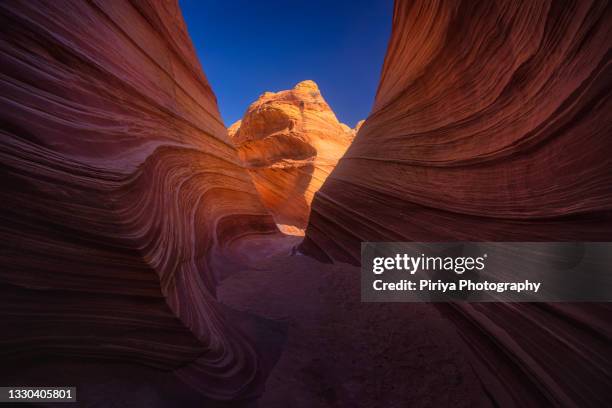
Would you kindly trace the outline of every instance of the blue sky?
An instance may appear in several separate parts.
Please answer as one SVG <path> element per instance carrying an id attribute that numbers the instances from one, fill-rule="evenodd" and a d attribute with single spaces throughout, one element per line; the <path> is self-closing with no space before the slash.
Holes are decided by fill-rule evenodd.
<path id="1" fill-rule="evenodd" d="M 242 117 L 249 104 L 265 91 L 278 91 L 290 88 L 307 78 L 317 82 L 323 95 L 341 121 L 353 127 L 358 120 L 366 118 L 372 106 L 390 33 L 393 4 L 392 0 L 361 0 L 343 1 L 295 0 L 207 1 L 179 0 L 191 37 L 205 72 L 216 94 L 223 119 L 228 126 Z"/>

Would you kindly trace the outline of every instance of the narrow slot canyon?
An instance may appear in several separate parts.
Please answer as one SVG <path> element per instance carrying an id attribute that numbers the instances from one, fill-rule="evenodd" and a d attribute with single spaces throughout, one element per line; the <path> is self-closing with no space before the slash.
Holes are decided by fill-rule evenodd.
<path id="1" fill-rule="evenodd" d="M 612 52 L 612 6 L 606 1 L 555 2 L 395 1 L 389 40 L 371 113 L 351 127 L 338 120 L 322 86 L 306 77 L 289 89 L 270 89 L 250 104 L 239 121 L 225 124 L 206 72 L 207 61 L 198 59 L 177 0 L 31 1 L 0 1 L 0 124 L 0 323 L 0 385 L 77 386 L 80 407 L 463 407 L 608 406 L 612 378 L 612 324 L 610 303 L 362 303 L 360 262 L 361 242 L 540 241 L 612 241 Z"/>

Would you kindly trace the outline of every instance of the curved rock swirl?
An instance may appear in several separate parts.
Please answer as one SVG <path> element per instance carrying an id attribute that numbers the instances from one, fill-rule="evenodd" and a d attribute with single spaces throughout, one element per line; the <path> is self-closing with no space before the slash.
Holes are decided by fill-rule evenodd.
<path id="1" fill-rule="evenodd" d="M 214 96 L 196 58 L 176 3 L 144 0 L 129 2 L 0 2 L 1 126 L 0 160 L 2 184 L 0 200 L 1 227 L 0 278 L 2 328 L 0 357 L 5 367 L 59 356 L 131 362 L 163 369 L 215 399 L 245 398 L 260 392 L 263 374 L 257 353 L 245 335 L 228 322 L 213 296 L 217 278 L 210 265 L 232 251 L 232 245 L 240 236 L 278 233 L 273 221 L 262 206 L 248 174 L 243 168 L 221 122 Z"/>
<path id="2" fill-rule="evenodd" d="M 612 35 L 612 8 L 607 1 L 554 2 L 396 1 L 393 28 L 373 111 L 346 153 L 314 199 L 303 250 L 320 258 L 359 263 L 360 241 L 572 241 L 611 241 L 612 237 L 612 119 L 610 46 Z M 485 384 L 501 405 L 528 405 L 540 403 L 573 406 L 602 406 L 612 380 L 609 343 L 612 337 L 608 305 L 478 305 L 441 306 L 450 314 L 479 358 L 474 359 Z"/>

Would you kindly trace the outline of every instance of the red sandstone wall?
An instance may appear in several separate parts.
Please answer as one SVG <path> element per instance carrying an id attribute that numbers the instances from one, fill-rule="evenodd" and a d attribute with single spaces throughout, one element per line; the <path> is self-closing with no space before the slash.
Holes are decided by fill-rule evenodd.
<path id="1" fill-rule="evenodd" d="M 612 236 L 612 157 L 609 49 L 611 12 L 606 1 L 553 2 L 448 2 L 444 1 L 396 2 L 392 34 L 373 111 L 350 148 L 315 199 L 308 234 L 308 245 L 335 259 L 355 261 L 359 258 L 359 242 L 365 240 L 609 240 Z"/>
<path id="2" fill-rule="evenodd" d="M 395 5 L 392 33 L 373 110 L 350 148 L 315 197 L 303 250 L 320 258 L 359 263 L 360 241 L 503 241 L 612 240 L 612 114 L 610 49 L 612 34 L 612 7 L 606 1 L 523 1 L 398 1 Z M 536 305 L 471 305 L 439 306 L 455 322 L 479 359 L 473 365 L 501 405 L 550 404 L 592 406 L 606 404 L 601 399 L 610 380 L 609 343 L 612 336 L 608 306 Z"/>
<path id="3" fill-rule="evenodd" d="M 0 357 L 5 368 L 16 358 L 21 366 L 55 356 L 137 363 L 165 370 L 171 376 L 177 376 L 210 397 L 222 399 L 248 396 L 259 389 L 261 371 L 256 353 L 243 336 L 227 324 L 213 297 L 216 277 L 209 265 L 231 247 L 232 240 L 244 235 L 276 232 L 274 223 L 261 204 L 248 174 L 243 169 L 220 118 L 215 98 L 197 60 L 176 2 L 137 0 L 131 1 L 0 1 L 0 89 L 0 176 L 3 185 L 0 194 L 0 322 Z M 105 370 L 100 361 L 91 372 Z"/>

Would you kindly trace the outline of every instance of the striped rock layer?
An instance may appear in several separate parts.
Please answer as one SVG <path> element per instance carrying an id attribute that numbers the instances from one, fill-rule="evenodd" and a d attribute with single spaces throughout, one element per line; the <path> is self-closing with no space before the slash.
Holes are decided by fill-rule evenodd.
<path id="1" fill-rule="evenodd" d="M 124 362 L 155 368 L 214 399 L 242 398 L 259 392 L 263 377 L 257 352 L 243 334 L 231 325 L 213 297 L 217 278 L 211 266 L 230 251 L 235 240 L 243 236 L 277 233 L 274 223 L 263 206 L 226 133 L 215 98 L 197 60 L 176 2 L 138 0 L 130 1 L 1 2 L 0 77 L 0 177 L 3 183 L 0 192 L 0 321 L 0 359 L 4 368 L 38 364 L 56 357 L 98 361 L 89 373 L 104 371 L 105 364 Z M 61 375 L 62 369 L 54 369 L 51 377 Z M 9 380 L 17 379 L 17 370 Z"/>
<path id="2" fill-rule="evenodd" d="M 553 1 L 514 2 L 506 1 L 399 1 L 395 4 L 392 33 L 373 110 L 350 147 L 315 198 L 302 250 L 322 259 L 359 263 L 360 241 L 612 241 L 612 66 L 611 62 L 612 6 L 606 1 L 557 2 Z M 535 304 L 475 304 L 440 306 L 456 324 L 478 357 L 473 364 L 500 406 L 550 404 L 575 406 L 600 406 L 612 382 L 610 306 L 602 305 Z"/>

